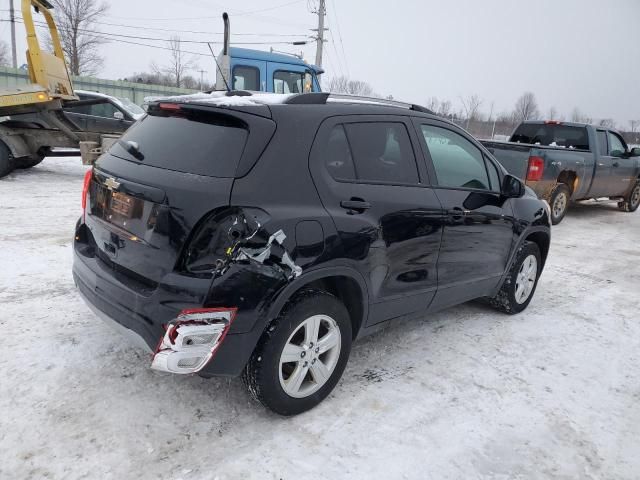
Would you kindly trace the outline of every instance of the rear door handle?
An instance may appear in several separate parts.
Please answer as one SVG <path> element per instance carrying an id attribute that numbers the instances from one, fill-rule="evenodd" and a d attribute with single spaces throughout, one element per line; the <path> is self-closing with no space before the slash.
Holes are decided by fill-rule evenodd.
<path id="1" fill-rule="evenodd" d="M 611 165 L 614 167 L 619 167 L 619 162 L 615 162 Z"/>
<path id="2" fill-rule="evenodd" d="M 350 214 L 351 213 L 362 213 L 371 207 L 370 203 L 362 199 L 354 198 L 349 199 L 351 200 L 344 200 L 340 202 L 341 207 L 348 210 Z"/>

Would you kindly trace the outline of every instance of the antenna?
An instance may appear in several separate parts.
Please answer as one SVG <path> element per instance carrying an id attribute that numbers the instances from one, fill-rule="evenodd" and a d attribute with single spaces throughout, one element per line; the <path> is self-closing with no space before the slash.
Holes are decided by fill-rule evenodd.
<path id="1" fill-rule="evenodd" d="M 206 42 L 210 50 L 217 68 L 221 76 L 227 91 L 228 92 L 232 91 L 231 90 L 219 64 L 214 53 L 210 43 Z"/>

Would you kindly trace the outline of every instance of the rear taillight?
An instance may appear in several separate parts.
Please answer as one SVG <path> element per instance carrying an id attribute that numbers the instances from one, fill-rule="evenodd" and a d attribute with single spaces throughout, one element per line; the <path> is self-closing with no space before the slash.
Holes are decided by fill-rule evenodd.
<path id="1" fill-rule="evenodd" d="M 82 196 L 82 200 L 81 202 L 83 214 L 83 221 L 84 217 L 86 211 L 87 197 L 90 184 L 92 177 L 92 169 L 89 169 L 85 174 L 83 183 Z"/>
<path id="2" fill-rule="evenodd" d="M 179 104 L 169 103 L 159 103 L 158 106 L 159 109 L 167 111 L 177 111 L 181 110 L 181 106 Z"/>
<path id="3" fill-rule="evenodd" d="M 526 181 L 539 181 L 542 177 L 544 169 L 544 159 L 540 157 L 536 156 L 529 157 L 527 174 Z"/>
<path id="4" fill-rule="evenodd" d="M 165 372 L 186 374 L 199 372 L 207 365 L 224 339 L 236 315 L 237 308 L 204 308 L 183 310 L 167 327 L 164 335 L 160 341 L 153 358 L 151 368 Z"/>

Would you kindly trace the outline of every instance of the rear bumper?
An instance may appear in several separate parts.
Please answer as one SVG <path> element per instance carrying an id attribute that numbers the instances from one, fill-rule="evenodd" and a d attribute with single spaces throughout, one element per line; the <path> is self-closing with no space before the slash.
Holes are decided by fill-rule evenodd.
<path id="1" fill-rule="evenodd" d="M 74 248 L 73 277 L 81 297 L 95 314 L 131 340 L 152 353 L 165 333 L 165 325 L 176 318 L 180 312 L 186 309 L 202 307 L 205 302 L 210 285 L 209 281 L 198 279 L 180 279 L 180 285 L 172 284 L 169 277 L 169 284 L 160 284 L 157 290 L 148 296 L 142 295 L 118 281 L 105 265 L 99 259 L 84 256 Z M 210 362 L 198 373 L 202 376 L 236 376 L 241 373 L 261 334 L 261 329 L 257 328 L 247 333 L 227 335 Z"/>

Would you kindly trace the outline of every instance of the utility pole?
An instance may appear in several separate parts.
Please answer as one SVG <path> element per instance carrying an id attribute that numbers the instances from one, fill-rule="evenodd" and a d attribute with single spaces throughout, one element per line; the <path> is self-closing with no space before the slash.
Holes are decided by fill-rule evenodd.
<path id="1" fill-rule="evenodd" d="M 204 73 L 208 72 L 204 70 L 199 70 L 200 75 L 201 74 L 200 85 L 200 89 L 202 92 L 203 88 L 203 79 Z"/>
<path id="2" fill-rule="evenodd" d="M 322 67 L 323 45 L 326 41 L 324 38 L 324 32 L 328 30 L 324 27 L 324 23 L 326 12 L 326 7 L 325 0 L 319 0 L 319 9 L 315 12 L 318 16 L 318 28 L 312 31 L 317 31 L 317 35 L 315 38 L 317 42 L 316 53 L 316 58 L 315 63 L 318 67 Z"/>
<path id="3" fill-rule="evenodd" d="M 15 33 L 15 16 L 13 0 L 9 0 L 10 6 L 10 21 L 11 33 L 12 55 L 12 62 L 13 68 L 17 68 L 16 40 Z"/>

